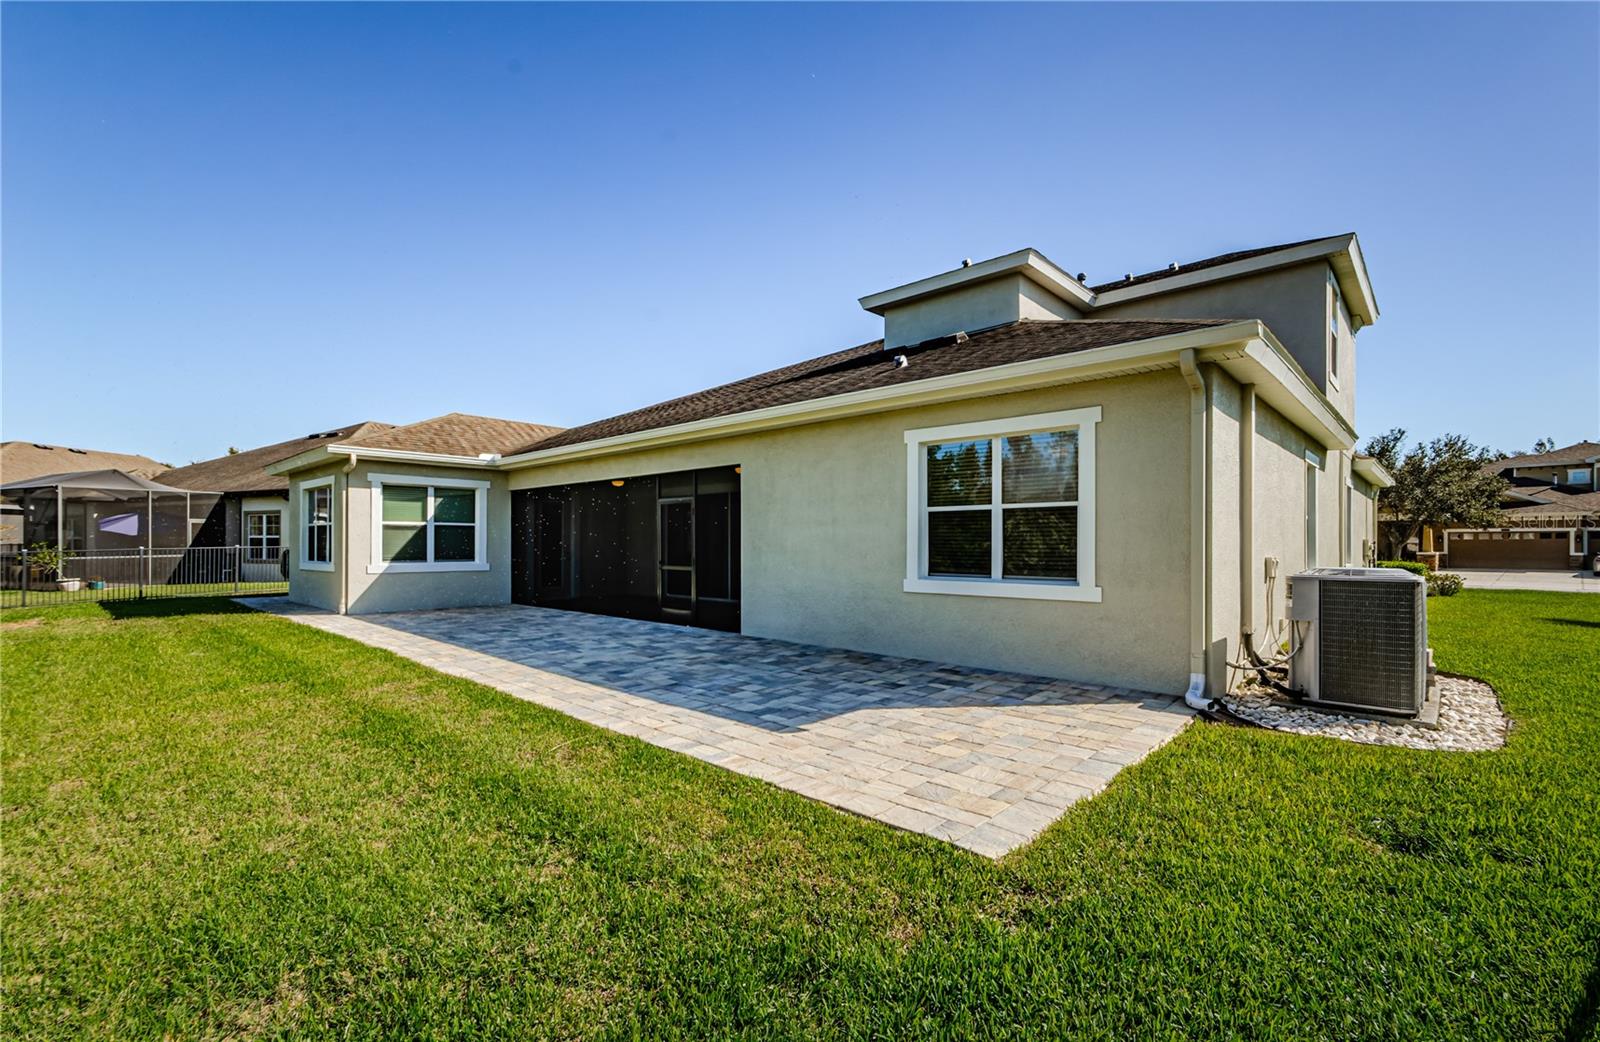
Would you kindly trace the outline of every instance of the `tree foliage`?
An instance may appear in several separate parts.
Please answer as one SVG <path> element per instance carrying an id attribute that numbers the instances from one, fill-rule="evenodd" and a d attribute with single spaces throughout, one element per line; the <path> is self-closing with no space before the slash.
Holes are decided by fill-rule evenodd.
<path id="1" fill-rule="evenodd" d="M 1497 523 L 1500 499 L 1508 483 L 1486 466 L 1499 456 L 1459 435 L 1447 435 L 1405 449 L 1406 432 L 1400 427 L 1370 438 L 1363 452 L 1377 459 L 1394 476 L 1395 484 L 1379 493 L 1380 528 L 1389 541 L 1388 555 L 1398 557 L 1402 548 L 1428 524 L 1464 527 L 1486 527 Z"/>

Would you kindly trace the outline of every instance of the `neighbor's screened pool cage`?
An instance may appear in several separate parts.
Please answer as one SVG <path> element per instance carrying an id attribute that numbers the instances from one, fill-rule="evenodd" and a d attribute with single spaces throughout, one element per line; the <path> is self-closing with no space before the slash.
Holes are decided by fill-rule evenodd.
<path id="1" fill-rule="evenodd" d="M 67 552 L 150 549 L 187 549 L 221 497 L 217 494 L 171 487 L 113 469 L 47 475 L 0 485 L 0 543 L 11 549 L 45 543 Z"/>

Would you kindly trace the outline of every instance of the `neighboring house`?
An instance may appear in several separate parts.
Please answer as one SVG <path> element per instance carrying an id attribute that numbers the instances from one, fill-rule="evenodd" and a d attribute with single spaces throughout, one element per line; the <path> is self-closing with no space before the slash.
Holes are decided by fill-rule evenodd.
<path id="1" fill-rule="evenodd" d="M 12 483 L 49 474 L 110 470 L 118 470 L 139 478 L 153 479 L 160 473 L 169 469 L 168 465 L 141 455 L 90 450 L 22 441 L 7 441 L 0 444 L 0 483 Z"/>
<path id="2" fill-rule="evenodd" d="M 196 547 L 243 546 L 246 550 L 240 577 L 245 581 L 278 581 L 281 576 L 289 482 L 284 477 L 267 472 L 266 467 L 320 443 L 356 438 L 389 429 L 389 424 L 365 421 L 172 469 L 161 468 L 156 480 L 171 486 L 220 493 L 221 497 L 191 541 Z"/>
<path id="3" fill-rule="evenodd" d="M 430 437 L 426 423 L 363 438 L 329 440 L 268 468 L 292 481 L 290 597 L 342 613 L 524 602 L 740 630 L 747 634 L 1155 690 L 1185 689 L 1196 705 L 1223 686 L 1246 638 L 1265 651 L 1285 638 L 1284 579 L 1307 566 L 1363 563 L 1375 541 L 1375 490 L 1391 481 L 1377 462 L 1355 454 L 1355 334 L 1379 314 L 1355 235 L 1344 235 L 1231 254 L 1093 286 L 1027 249 L 861 298 L 884 321 L 884 338 L 577 428 L 512 437 L 509 428 L 455 424 L 448 437 Z"/>
<path id="4" fill-rule="evenodd" d="M 98 451 L 23 441 L 0 442 L 0 484 L 12 484 L 44 476 L 115 470 L 143 479 L 150 479 L 167 469 L 167 465 L 141 455 Z M 0 546 L 15 547 L 23 541 L 22 511 L 18 504 L 8 500 L 0 503 Z"/>
<path id="5" fill-rule="evenodd" d="M 1576 569 L 1600 549 L 1600 442 L 1584 441 L 1551 451 L 1503 458 L 1486 467 L 1509 482 L 1501 503 L 1501 527 L 1490 529 L 1443 528 L 1430 533 L 1424 551 L 1436 549 L 1445 568 Z"/>

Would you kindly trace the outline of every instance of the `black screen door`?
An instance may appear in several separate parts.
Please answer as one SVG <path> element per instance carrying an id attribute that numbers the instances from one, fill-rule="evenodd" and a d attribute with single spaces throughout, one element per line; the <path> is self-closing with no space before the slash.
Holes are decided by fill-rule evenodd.
<path id="1" fill-rule="evenodd" d="M 659 519 L 658 538 L 660 550 L 659 558 L 661 605 L 663 612 L 692 614 L 694 606 L 694 501 L 691 496 L 658 500 Z"/>

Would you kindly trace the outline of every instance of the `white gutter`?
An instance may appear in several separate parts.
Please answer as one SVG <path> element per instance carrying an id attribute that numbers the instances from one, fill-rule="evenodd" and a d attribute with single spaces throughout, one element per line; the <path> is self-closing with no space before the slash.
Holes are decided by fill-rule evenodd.
<path id="1" fill-rule="evenodd" d="M 500 462 L 500 457 L 492 454 L 469 456 L 356 446 L 340 443 L 329 443 L 263 467 L 267 474 L 281 475 L 316 465 L 326 456 L 349 456 L 358 452 L 362 458 L 400 462 L 410 462 L 441 466 L 493 468 Z"/>
<path id="2" fill-rule="evenodd" d="M 1186 705 L 1197 711 L 1210 711 L 1215 703 L 1207 694 L 1207 642 L 1209 630 L 1208 450 L 1209 432 L 1209 395 L 1204 375 L 1198 368 L 1195 350 L 1187 349 L 1179 354 L 1179 368 L 1190 389 L 1190 607 L 1190 679 L 1184 698 Z"/>
<path id="3" fill-rule="evenodd" d="M 1391 487 L 1395 484 L 1395 480 L 1385 467 L 1375 458 L 1355 453 L 1351 459 L 1351 469 L 1369 483 L 1378 488 L 1386 488 Z"/>

